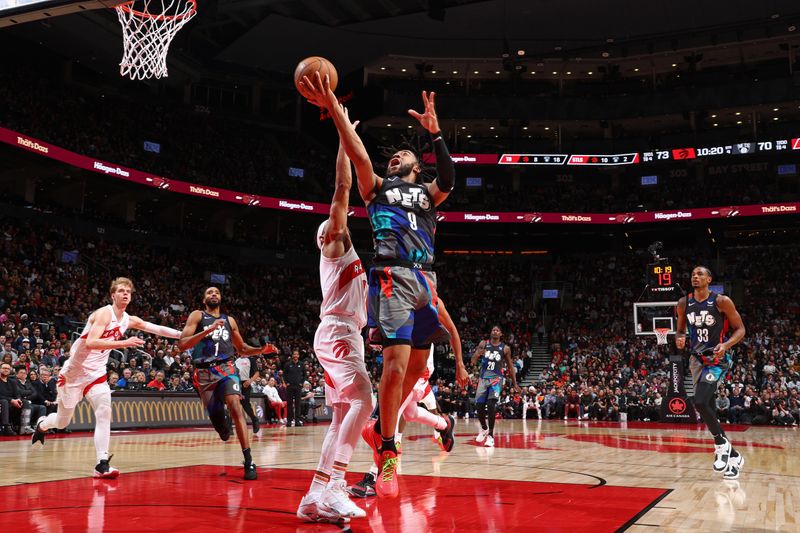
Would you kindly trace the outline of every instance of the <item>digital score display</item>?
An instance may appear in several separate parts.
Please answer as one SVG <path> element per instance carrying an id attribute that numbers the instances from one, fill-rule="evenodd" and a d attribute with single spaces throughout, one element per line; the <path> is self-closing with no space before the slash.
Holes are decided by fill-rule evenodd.
<path id="1" fill-rule="evenodd" d="M 667 258 L 660 258 L 657 262 L 649 264 L 647 268 L 647 284 L 646 291 L 648 301 L 676 301 L 684 294 L 677 281 L 675 268 Z"/>
<path id="2" fill-rule="evenodd" d="M 674 282 L 673 275 L 673 267 L 669 264 L 657 264 L 651 265 L 650 272 L 650 285 L 656 287 L 667 287 L 672 286 Z"/>

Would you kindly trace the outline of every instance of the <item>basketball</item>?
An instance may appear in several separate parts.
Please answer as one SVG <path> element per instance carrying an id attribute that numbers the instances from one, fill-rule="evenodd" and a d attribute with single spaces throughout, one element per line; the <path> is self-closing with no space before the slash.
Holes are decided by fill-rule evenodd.
<path id="1" fill-rule="evenodd" d="M 335 92 L 338 82 L 338 74 L 335 68 L 331 62 L 323 57 L 315 56 L 311 56 L 300 61 L 297 66 L 294 72 L 294 82 L 297 89 L 304 96 L 300 83 L 305 75 L 308 79 L 314 82 L 314 73 L 318 71 L 323 80 L 327 74 L 330 78 L 330 89 Z"/>

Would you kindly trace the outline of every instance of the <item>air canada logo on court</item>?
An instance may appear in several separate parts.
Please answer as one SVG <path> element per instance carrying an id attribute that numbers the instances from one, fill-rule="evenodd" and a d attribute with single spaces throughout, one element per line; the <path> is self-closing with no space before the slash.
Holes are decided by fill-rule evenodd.
<path id="1" fill-rule="evenodd" d="M 669 401 L 668 407 L 671 413 L 678 415 L 683 414 L 686 409 L 686 403 L 683 399 L 679 398 L 674 398 Z"/>

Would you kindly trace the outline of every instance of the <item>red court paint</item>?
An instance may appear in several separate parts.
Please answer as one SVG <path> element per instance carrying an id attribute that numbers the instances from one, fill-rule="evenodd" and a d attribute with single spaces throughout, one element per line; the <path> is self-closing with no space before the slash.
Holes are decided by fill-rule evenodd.
<path id="1" fill-rule="evenodd" d="M 95 480 L 88 478 L 0 487 L 0 521 L 20 531 L 127 531 L 131 532 L 180 530 L 185 532 L 254 531 L 341 531 L 335 526 L 302 523 L 295 515 L 297 504 L 309 485 L 313 471 L 261 468 L 259 481 L 243 482 L 241 467 L 197 466 L 122 474 L 117 480 Z M 372 498 L 355 502 L 367 510 L 367 518 L 353 520 L 350 525 L 352 531 L 392 532 L 397 531 L 590 531 L 597 533 L 616 531 L 668 492 L 664 489 L 416 476 L 400 476 L 401 497 L 392 500 Z M 351 482 L 360 478 L 360 474 L 352 474 Z"/>

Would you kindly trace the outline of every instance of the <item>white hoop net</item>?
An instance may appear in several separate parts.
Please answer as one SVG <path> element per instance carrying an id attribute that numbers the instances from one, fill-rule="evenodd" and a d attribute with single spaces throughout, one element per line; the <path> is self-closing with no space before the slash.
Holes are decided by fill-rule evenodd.
<path id="1" fill-rule="evenodd" d="M 669 328 L 657 328 L 654 330 L 656 337 L 657 341 L 657 345 L 665 345 L 669 343 L 667 339 L 669 332 Z"/>
<path id="2" fill-rule="evenodd" d="M 134 80 L 168 77 L 166 60 L 170 44 L 176 33 L 196 14 L 197 6 L 196 0 L 133 0 L 115 7 L 123 31 L 123 57 L 120 63 L 120 74 Z"/>

